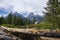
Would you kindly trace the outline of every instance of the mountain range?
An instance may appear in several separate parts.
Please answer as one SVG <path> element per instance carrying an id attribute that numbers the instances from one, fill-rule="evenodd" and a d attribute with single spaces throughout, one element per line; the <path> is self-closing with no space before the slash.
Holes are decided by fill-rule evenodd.
<path id="1" fill-rule="evenodd" d="M 37 22 L 42 22 L 43 20 L 43 16 L 38 15 L 34 15 L 34 13 L 32 12 L 29 14 L 27 14 L 29 15 L 25 17 L 22 12 L 22 14 L 21 14 L 17 12 L 15 12 L 14 15 L 21 17 L 23 20 L 28 19 L 31 21 L 34 20 Z"/>
<path id="2" fill-rule="evenodd" d="M 12 14 L 13 14 L 22 18 L 23 20 L 28 19 L 32 21 L 34 18 L 36 21 L 37 22 L 42 22 L 43 20 L 43 16 L 38 15 L 34 15 L 34 13 L 32 12 L 26 12 L 26 11 L 18 13 L 19 12 L 13 12 L 12 10 Z M 10 11 L 6 9 L 2 8 L 0 8 L 0 15 L 2 15 L 5 16 L 3 15 L 9 14 Z M 28 15 L 28 13 L 29 13 L 29 14 Z"/>

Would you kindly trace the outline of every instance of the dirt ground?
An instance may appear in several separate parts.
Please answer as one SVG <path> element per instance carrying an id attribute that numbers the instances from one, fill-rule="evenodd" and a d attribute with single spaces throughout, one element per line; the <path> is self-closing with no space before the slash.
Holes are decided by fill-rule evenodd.
<path id="1" fill-rule="evenodd" d="M 53 38 L 45 37 L 41 37 L 42 40 L 60 40 L 60 38 Z"/>

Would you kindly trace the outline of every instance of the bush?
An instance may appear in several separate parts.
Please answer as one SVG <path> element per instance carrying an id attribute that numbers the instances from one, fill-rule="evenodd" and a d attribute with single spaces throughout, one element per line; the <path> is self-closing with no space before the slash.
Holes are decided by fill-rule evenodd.
<path id="1" fill-rule="evenodd" d="M 39 24 L 41 28 L 46 29 L 52 29 L 53 27 L 51 23 L 45 22 L 43 22 Z"/>

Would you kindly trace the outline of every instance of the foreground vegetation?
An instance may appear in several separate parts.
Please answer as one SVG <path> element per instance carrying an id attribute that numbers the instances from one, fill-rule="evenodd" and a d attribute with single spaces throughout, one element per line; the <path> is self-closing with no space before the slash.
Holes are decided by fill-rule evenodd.
<path id="1" fill-rule="evenodd" d="M 1 25 L 7 27 L 12 28 L 30 28 L 41 29 L 57 29 L 59 27 L 53 27 L 53 25 L 47 22 L 42 22 L 38 24 L 35 24 L 28 25 L 20 26 L 16 26 L 8 24 L 3 24 Z"/>

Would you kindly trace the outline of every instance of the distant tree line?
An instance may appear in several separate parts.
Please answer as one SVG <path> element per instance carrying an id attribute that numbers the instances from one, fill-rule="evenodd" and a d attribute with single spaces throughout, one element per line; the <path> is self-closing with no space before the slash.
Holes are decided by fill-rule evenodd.
<path id="1" fill-rule="evenodd" d="M 20 17 L 15 15 L 10 12 L 8 16 L 4 17 L 2 15 L 0 18 L 0 25 L 5 24 L 16 25 L 20 26 L 23 25 L 28 25 L 32 24 L 30 20 L 28 19 L 23 19 Z"/>

